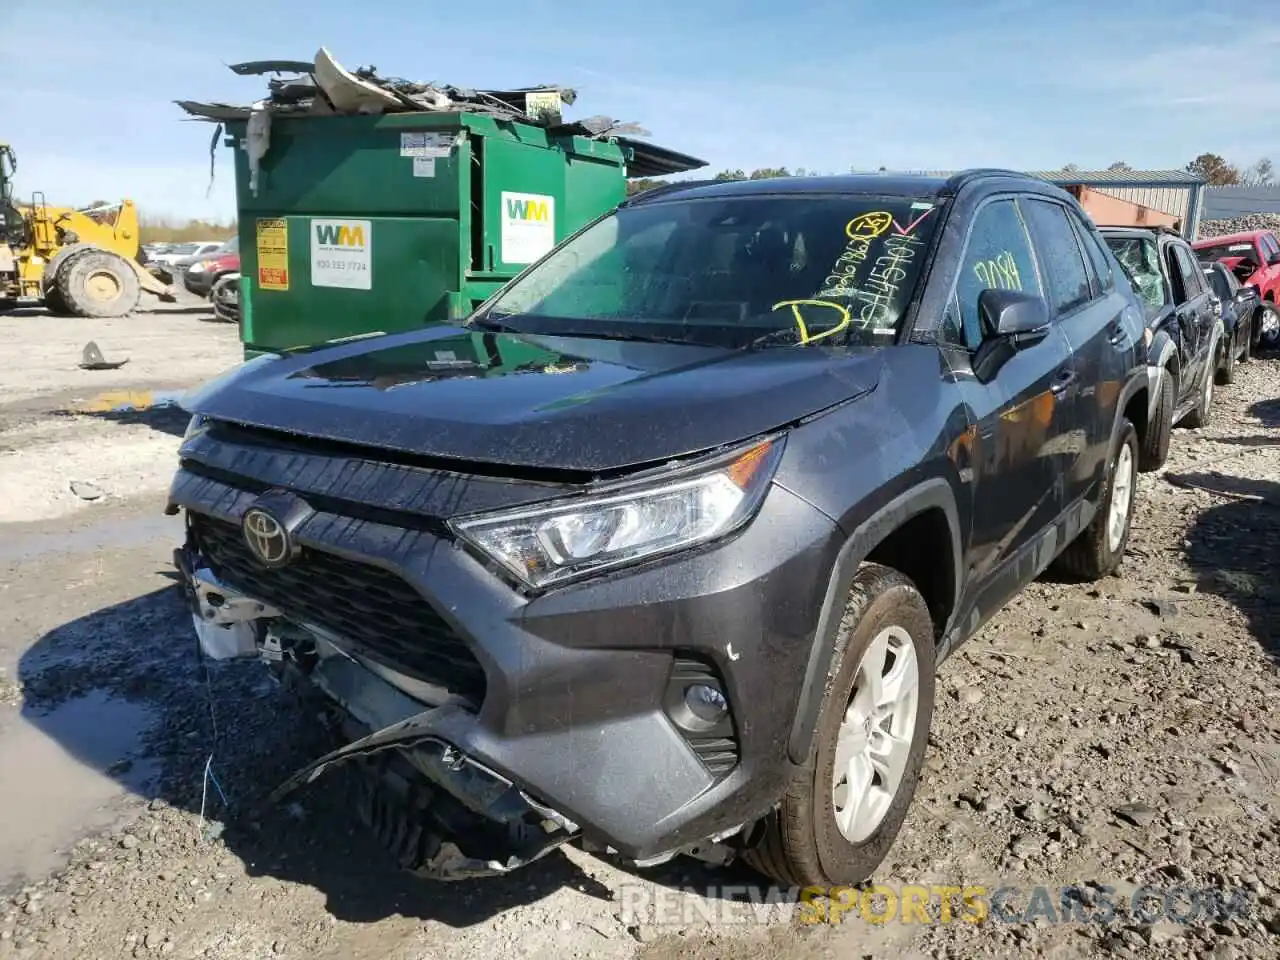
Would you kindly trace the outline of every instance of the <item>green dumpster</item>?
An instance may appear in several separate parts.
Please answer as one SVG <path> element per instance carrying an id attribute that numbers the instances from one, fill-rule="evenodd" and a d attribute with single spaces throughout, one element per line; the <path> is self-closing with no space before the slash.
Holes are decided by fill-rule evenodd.
<path id="1" fill-rule="evenodd" d="M 407 112 L 381 115 L 279 116 L 272 119 L 269 144 L 252 184 L 244 120 L 228 121 L 226 145 L 235 148 L 237 204 L 241 247 L 241 326 L 246 355 L 303 347 L 361 334 L 401 331 L 463 316 L 557 243 L 623 199 L 627 177 L 695 168 L 702 162 L 637 140 L 557 134 L 545 127 L 465 112 Z"/>

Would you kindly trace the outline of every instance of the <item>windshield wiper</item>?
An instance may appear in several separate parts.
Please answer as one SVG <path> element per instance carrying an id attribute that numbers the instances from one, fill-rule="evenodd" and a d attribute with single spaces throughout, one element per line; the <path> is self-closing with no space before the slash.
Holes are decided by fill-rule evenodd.
<path id="1" fill-rule="evenodd" d="M 524 331 L 512 326 L 491 318 L 488 314 L 479 318 L 473 318 L 466 326 L 479 328 L 490 332 L 507 333 L 523 333 Z"/>
<path id="2" fill-rule="evenodd" d="M 750 341 L 742 349 L 749 350 L 776 344 L 800 343 L 800 335 L 797 327 L 784 327 L 769 332 Z"/>
<path id="3" fill-rule="evenodd" d="M 561 333 L 562 332 L 543 334 L 543 336 L 612 340 L 630 342 L 644 342 L 707 346 L 687 337 L 677 337 L 659 336 L 644 334 L 628 334 L 613 332 L 597 332 L 573 331 Z"/>

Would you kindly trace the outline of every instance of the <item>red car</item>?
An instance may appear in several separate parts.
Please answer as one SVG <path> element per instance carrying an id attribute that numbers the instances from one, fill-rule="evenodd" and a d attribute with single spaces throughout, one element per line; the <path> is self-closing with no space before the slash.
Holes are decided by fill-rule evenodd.
<path id="1" fill-rule="evenodd" d="M 1280 312 L 1276 312 L 1280 299 L 1280 243 L 1272 230 L 1254 230 L 1196 241 L 1192 245 L 1199 260 L 1205 265 L 1220 262 L 1232 272 L 1241 284 L 1257 287 L 1262 306 L 1257 318 L 1262 342 L 1271 345 L 1280 342 Z"/>

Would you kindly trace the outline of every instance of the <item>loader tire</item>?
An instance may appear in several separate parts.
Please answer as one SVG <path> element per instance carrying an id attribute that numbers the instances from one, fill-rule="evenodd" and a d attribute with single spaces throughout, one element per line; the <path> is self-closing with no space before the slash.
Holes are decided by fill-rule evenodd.
<path id="1" fill-rule="evenodd" d="M 116 254 L 98 250 L 88 250 L 63 263 L 55 279 L 54 287 L 70 309 L 75 315 L 88 318 L 111 318 L 125 316 L 137 308 L 141 294 L 140 282 L 132 266 L 123 258 Z"/>
<path id="2" fill-rule="evenodd" d="M 56 283 L 49 286 L 45 292 L 43 304 L 48 313 L 53 316 L 66 317 L 73 316 L 72 312 L 58 291 Z"/>

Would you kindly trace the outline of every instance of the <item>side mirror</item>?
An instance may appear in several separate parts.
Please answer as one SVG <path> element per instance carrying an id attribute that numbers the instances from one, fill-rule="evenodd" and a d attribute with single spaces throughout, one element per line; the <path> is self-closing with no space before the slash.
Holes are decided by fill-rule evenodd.
<path id="1" fill-rule="evenodd" d="M 992 288 L 987 288 L 979 296 L 979 310 L 986 330 L 991 331 L 992 336 L 1007 340 L 1016 351 L 1040 342 L 1048 335 L 1050 327 L 1050 316 L 1047 302 L 1041 297 L 1017 291 Z"/>
<path id="2" fill-rule="evenodd" d="M 979 313 L 987 336 L 974 354 L 973 365 L 974 374 L 982 383 L 990 382 L 1002 367 L 1018 352 L 1044 340 L 1050 332 L 1050 312 L 1047 302 L 1041 297 L 1017 291 L 989 288 L 979 294 Z"/>

